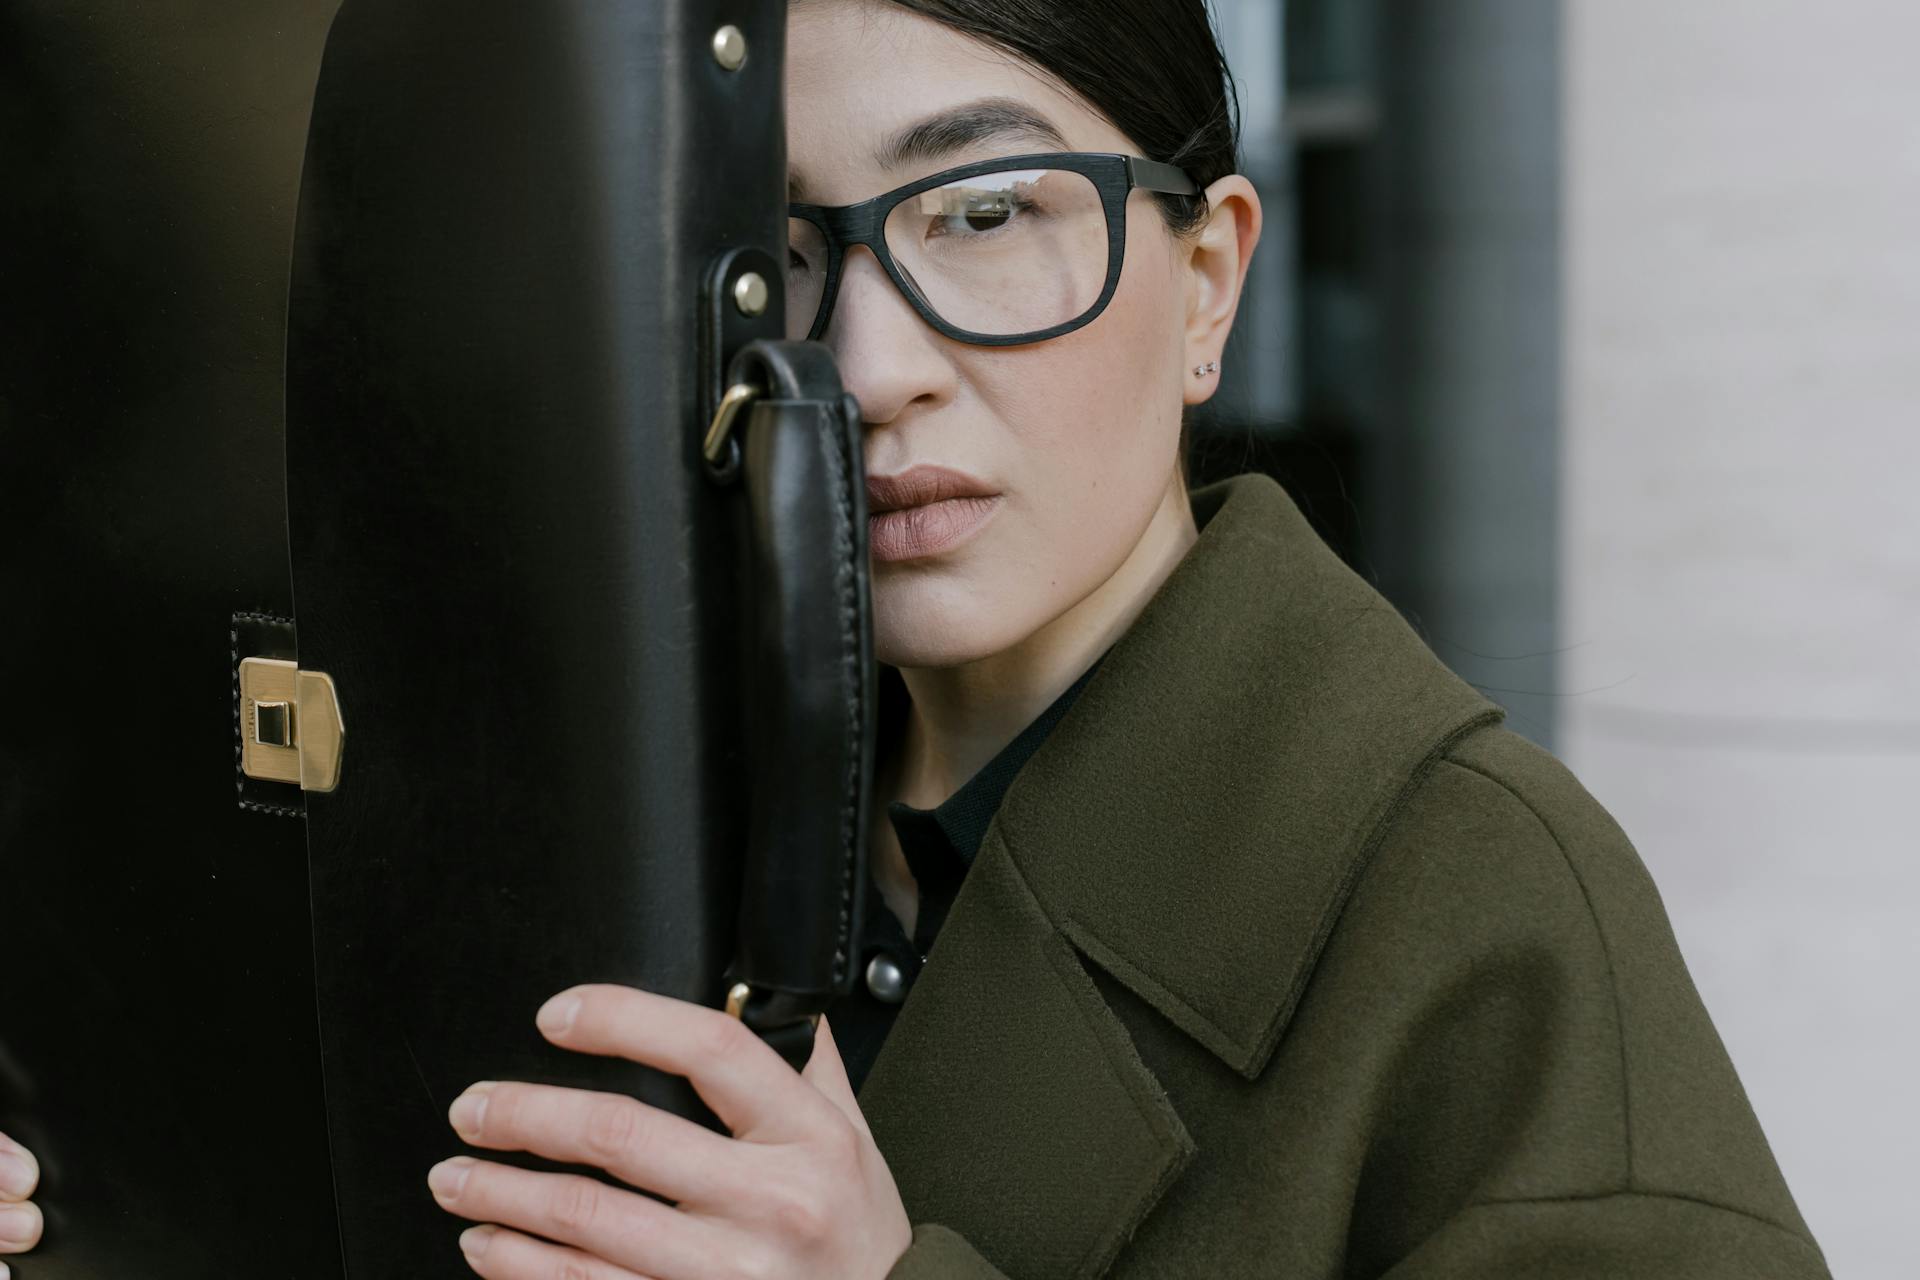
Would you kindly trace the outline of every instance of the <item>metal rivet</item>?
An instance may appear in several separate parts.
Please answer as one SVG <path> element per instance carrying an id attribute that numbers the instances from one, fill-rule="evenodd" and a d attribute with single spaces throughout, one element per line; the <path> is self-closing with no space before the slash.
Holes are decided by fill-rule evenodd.
<path id="1" fill-rule="evenodd" d="M 737 26 L 729 24 L 716 31 L 712 43 L 713 56 L 720 66 L 729 71 L 738 70 L 747 58 L 747 45 L 744 35 Z"/>
<path id="2" fill-rule="evenodd" d="M 865 979 L 869 990 L 877 1000 L 891 1004 L 903 1002 L 906 992 L 905 974 L 893 958 L 880 952 L 871 959 L 866 969 Z"/>
<path id="3" fill-rule="evenodd" d="M 733 296 L 736 306 L 741 313 L 749 317 L 756 317 L 765 312 L 769 301 L 769 290 L 765 279 L 756 272 L 747 272 L 740 277 L 733 287 Z"/>

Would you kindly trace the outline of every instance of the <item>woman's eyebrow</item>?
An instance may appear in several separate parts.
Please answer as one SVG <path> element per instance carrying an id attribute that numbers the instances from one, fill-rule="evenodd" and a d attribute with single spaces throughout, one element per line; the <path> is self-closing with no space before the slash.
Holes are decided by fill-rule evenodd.
<path id="1" fill-rule="evenodd" d="M 1046 144 L 1050 150 L 1071 150 L 1060 130 L 1046 117 L 1015 98 L 995 97 L 978 100 L 935 113 L 897 131 L 875 153 L 875 158 L 883 168 L 898 169 L 939 160 L 966 147 L 987 141 L 1024 140 Z"/>
<path id="2" fill-rule="evenodd" d="M 945 109 L 906 126 L 892 134 L 873 154 L 876 161 L 883 169 L 896 170 L 935 162 L 967 147 L 990 141 L 1026 141 L 1040 144 L 1048 150 L 1066 151 L 1072 149 L 1058 127 L 1036 110 L 1013 98 L 989 97 Z M 807 184 L 803 173 L 789 169 L 789 200 L 797 200 Z"/>

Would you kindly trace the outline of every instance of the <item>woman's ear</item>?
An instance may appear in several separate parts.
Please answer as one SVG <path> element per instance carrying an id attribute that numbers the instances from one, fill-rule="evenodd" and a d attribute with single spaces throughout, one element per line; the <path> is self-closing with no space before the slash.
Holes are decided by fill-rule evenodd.
<path id="1" fill-rule="evenodd" d="M 1189 245 L 1185 361 L 1185 404 L 1198 404 L 1211 398 L 1218 385 L 1217 367 L 1236 313 L 1250 259 L 1259 239 L 1263 218 L 1260 198 L 1250 181 L 1241 174 L 1228 174 L 1205 188 L 1211 216 L 1196 235 L 1186 238 Z M 1194 367 L 1215 366 L 1203 375 L 1194 376 Z"/>

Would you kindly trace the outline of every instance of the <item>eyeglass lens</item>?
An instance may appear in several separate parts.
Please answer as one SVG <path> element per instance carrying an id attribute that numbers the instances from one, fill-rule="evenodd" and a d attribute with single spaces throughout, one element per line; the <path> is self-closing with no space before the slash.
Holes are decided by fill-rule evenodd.
<path id="1" fill-rule="evenodd" d="M 1087 176 L 1071 170 L 1025 169 L 974 175 L 906 197 L 888 214 L 883 231 L 886 246 L 910 289 L 941 319 L 958 329 L 989 336 L 1012 336 L 1044 330 L 1079 318 L 1098 301 L 1108 270 L 1108 233 L 1100 191 Z M 827 248 L 823 232 L 810 221 L 789 218 L 788 335 L 805 339 L 819 312 L 826 282 Z"/>

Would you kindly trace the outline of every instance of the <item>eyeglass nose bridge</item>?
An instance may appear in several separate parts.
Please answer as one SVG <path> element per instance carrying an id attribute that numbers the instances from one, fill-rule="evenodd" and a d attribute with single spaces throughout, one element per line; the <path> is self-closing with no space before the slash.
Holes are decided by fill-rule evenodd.
<path id="1" fill-rule="evenodd" d="M 922 318 L 914 303 L 931 306 L 905 266 L 875 251 L 873 245 L 857 242 L 845 246 L 840 252 L 812 332 L 813 337 L 823 337 L 834 315 L 844 288 L 853 250 L 864 247 L 875 268 L 891 290 L 900 295 L 915 319 Z"/>
<path id="2" fill-rule="evenodd" d="M 892 209 L 903 197 L 882 196 L 850 206 L 821 210 L 828 237 L 829 269 L 820 307 L 808 337 L 814 340 L 824 335 L 836 308 L 851 254 L 856 247 L 864 247 L 882 273 L 903 296 L 919 319 L 922 311 L 932 311 L 932 304 L 909 270 L 896 260 L 884 240 L 886 221 Z"/>
<path id="3" fill-rule="evenodd" d="M 882 233 L 887 215 L 900 198 L 883 195 L 847 206 L 821 210 L 829 234 L 845 248 L 855 244 L 865 244 L 871 249 Z"/>

